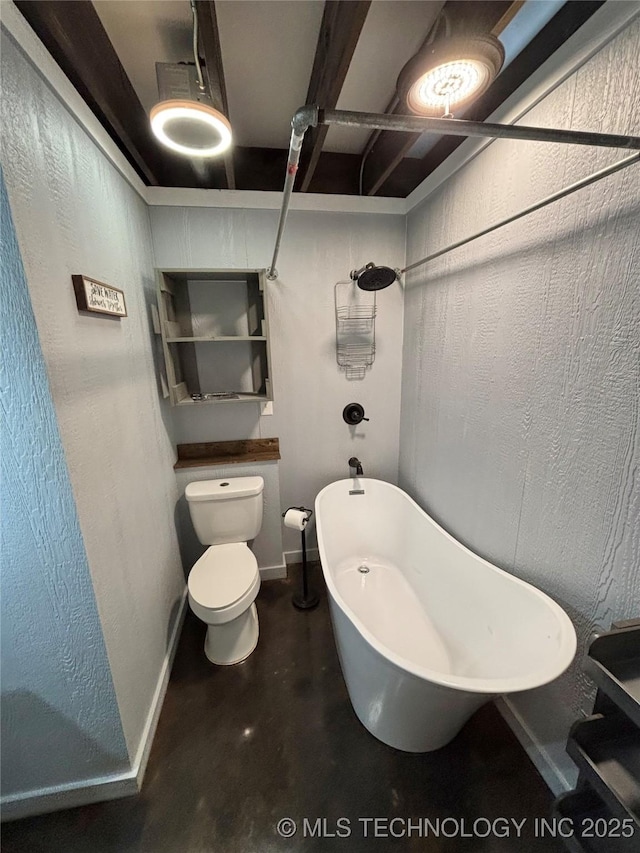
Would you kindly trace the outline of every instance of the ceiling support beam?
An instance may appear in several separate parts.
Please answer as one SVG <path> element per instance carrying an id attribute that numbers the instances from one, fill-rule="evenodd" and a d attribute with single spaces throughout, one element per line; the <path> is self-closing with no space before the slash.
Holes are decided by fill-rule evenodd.
<path id="1" fill-rule="evenodd" d="M 372 0 L 326 0 L 306 101 L 309 104 L 316 104 L 327 109 L 335 109 L 363 26 Z M 308 190 L 319 160 L 328 130 L 327 126 L 319 126 L 310 129 L 306 136 L 301 156 L 300 177 L 300 190 L 304 192 Z"/>
<path id="2" fill-rule="evenodd" d="M 213 106 L 229 118 L 228 104 L 216 12 L 214 0 L 196 0 L 195 4 L 198 17 L 200 46 L 205 61 L 204 74 L 212 100 Z M 227 189 L 235 189 L 236 185 L 233 156 L 233 148 L 224 155 L 224 165 Z"/>
<path id="3" fill-rule="evenodd" d="M 366 160 L 363 171 L 362 194 L 374 196 L 403 160 L 422 134 L 418 133 L 411 133 L 393 134 L 389 132 L 382 132 Z M 403 114 L 407 110 L 398 105 L 392 114 Z"/>
<path id="4" fill-rule="evenodd" d="M 500 19 L 494 26 L 492 29 L 491 34 L 498 38 L 503 31 L 524 5 L 525 0 L 513 0 L 509 7 Z"/>
<path id="5" fill-rule="evenodd" d="M 16 6 L 67 76 L 126 155 L 147 184 L 156 185 L 163 183 L 165 168 L 145 112 L 115 51 L 92 3 L 81 0 L 17 0 Z"/>

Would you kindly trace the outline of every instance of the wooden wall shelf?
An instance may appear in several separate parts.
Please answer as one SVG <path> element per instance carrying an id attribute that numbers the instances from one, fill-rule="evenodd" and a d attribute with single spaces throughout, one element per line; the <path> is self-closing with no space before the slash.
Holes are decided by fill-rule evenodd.
<path id="1" fill-rule="evenodd" d="M 266 462 L 280 459 L 279 438 L 265 438 L 218 442 L 214 442 L 177 445 L 178 458 L 174 466 L 175 469 L 244 463 Z"/>

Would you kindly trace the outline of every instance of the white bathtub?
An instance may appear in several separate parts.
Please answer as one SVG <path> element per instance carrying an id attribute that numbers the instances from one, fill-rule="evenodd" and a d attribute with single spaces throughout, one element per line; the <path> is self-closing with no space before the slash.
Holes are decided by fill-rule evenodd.
<path id="1" fill-rule="evenodd" d="M 475 555 L 436 524 L 409 496 L 391 484 L 362 477 L 334 482 L 318 493 L 315 506 L 319 550 L 327 587 L 336 644 L 350 699 L 358 718 L 373 735 L 390 746 L 412 752 L 432 751 L 448 744 L 476 709 L 496 695 L 536 688 L 558 677 L 570 664 L 576 652 L 576 633 L 566 613 L 544 593 Z M 349 494 L 353 490 L 364 490 L 364 494 Z M 358 571 L 364 564 L 369 573 Z"/>

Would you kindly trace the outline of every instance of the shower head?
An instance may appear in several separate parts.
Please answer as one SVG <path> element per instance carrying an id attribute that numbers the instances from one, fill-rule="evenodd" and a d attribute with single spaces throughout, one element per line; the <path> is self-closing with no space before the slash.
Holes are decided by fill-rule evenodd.
<path id="1" fill-rule="evenodd" d="M 352 271 L 350 275 L 360 289 L 367 291 L 377 291 L 385 288 L 389 286 L 397 280 L 398 275 L 397 271 L 385 266 L 376 266 L 372 261 L 360 269 Z"/>

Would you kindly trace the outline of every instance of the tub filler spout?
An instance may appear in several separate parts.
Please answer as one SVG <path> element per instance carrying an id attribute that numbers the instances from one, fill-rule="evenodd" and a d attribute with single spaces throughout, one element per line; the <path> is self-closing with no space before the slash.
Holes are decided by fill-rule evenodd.
<path id="1" fill-rule="evenodd" d="M 363 470 L 362 465 L 359 459 L 355 457 L 351 457 L 348 461 L 349 467 L 356 470 L 356 476 L 363 476 Z"/>

